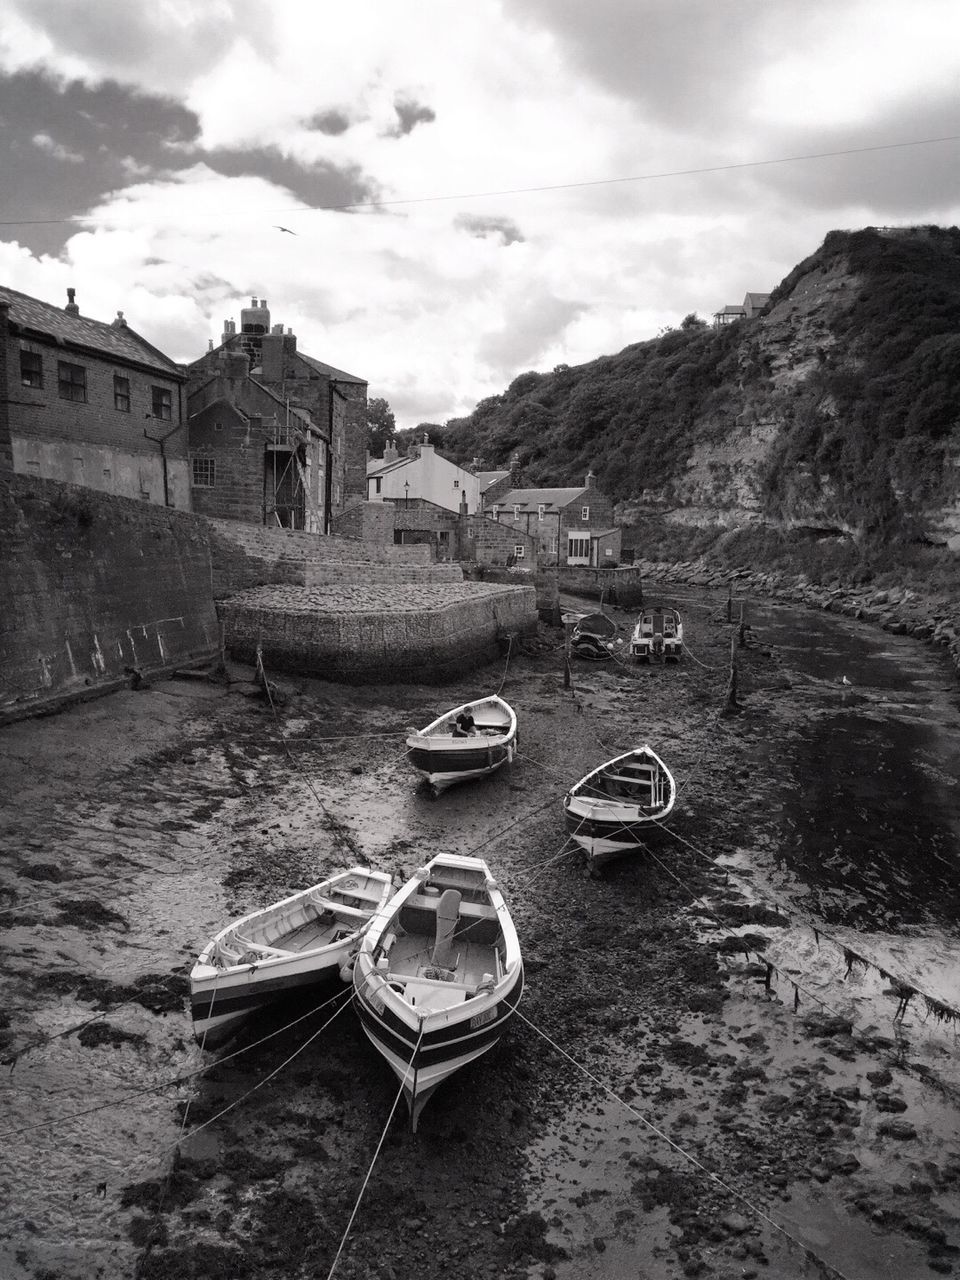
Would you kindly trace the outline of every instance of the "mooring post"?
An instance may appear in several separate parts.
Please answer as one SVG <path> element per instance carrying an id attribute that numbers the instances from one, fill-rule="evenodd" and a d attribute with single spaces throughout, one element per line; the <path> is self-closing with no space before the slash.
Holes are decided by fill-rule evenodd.
<path id="1" fill-rule="evenodd" d="M 746 641 L 746 633 L 747 625 L 745 619 L 745 603 L 741 600 L 740 611 L 740 615 L 738 631 L 739 643 L 739 647 L 745 647 Z"/>
<path id="2" fill-rule="evenodd" d="M 722 714 L 731 714 L 736 712 L 739 708 L 737 701 L 737 678 L 736 655 L 736 633 L 731 633 L 730 671 L 725 705 Z"/>
<path id="3" fill-rule="evenodd" d="M 728 582 L 728 596 L 726 608 L 726 619 L 728 623 L 732 622 L 732 582 Z"/>

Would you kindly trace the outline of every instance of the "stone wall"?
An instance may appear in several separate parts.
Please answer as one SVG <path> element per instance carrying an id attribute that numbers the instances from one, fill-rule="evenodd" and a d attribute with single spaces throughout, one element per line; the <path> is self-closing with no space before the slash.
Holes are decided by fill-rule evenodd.
<path id="1" fill-rule="evenodd" d="M 331 533 L 336 536 L 375 544 L 382 547 L 394 545 L 394 511 L 393 504 L 362 500 L 352 504 L 343 512 L 333 518 L 331 522 Z"/>
<path id="2" fill-rule="evenodd" d="M 423 546 L 385 546 L 368 544 L 354 539 L 310 534 L 303 531 L 257 526 L 222 520 L 209 520 L 213 567 L 213 592 L 218 599 L 251 587 L 273 583 L 306 585 L 309 571 L 316 572 L 318 582 L 327 574 L 330 581 L 365 581 L 367 574 L 384 570 L 430 569 L 434 567 L 430 548 Z"/>
<path id="3" fill-rule="evenodd" d="M 419 585 L 394 591 L 353 586 L 338 593 L 326 589 L 319 593 L 292 587 L 261 587 L 220 602 L 218 608 L 232 656 L 252 662 L 260 645 L 266 670 L 312 674 L 329 680 L 360 684 L 411 681 L 439 684 L 500 657 L 503 638 L 510 633 L 535 633 L 537 627 L 536 598 L 532 587 L 503 587 L 464 582 L 460 587 Z"/>
<path id="4" fill-rule="evenodd" d="M 210 546 L 207 523 L 191 514 L 53 481 L 9 474 L 0 481 L 0 597 L 4 605 L 0 620 L 0 719 L 14 719 L 69 699 L 103 692 L 131 681 L 137 671 L 144 675 L 211 658 L 219 651 L 219 628 L 212 599 Z"/>
<path id="5" fill-rule="evenodd" d="M 559 569 L 559 587 L 561 591 L 625 608 L 641 607 L 643 601 L 643 574 L 640 565 L 607 570 L 561 565 Z"/>

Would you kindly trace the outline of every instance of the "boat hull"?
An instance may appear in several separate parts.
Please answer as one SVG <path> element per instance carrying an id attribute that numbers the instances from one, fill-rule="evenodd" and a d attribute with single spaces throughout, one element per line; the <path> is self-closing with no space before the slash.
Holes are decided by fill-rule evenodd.
<path id="1" fill-rule="evenodd" d="M 616 856 L 640 850 L 658 821 L 657 817 L 639 817 L 627 815 L 593 814 L 581 810 L 576 806 L 568 806 L 565 813 L 566 830 L 585 852 L 591 865 L 598 866 Z"/>
<path id="2" fill-rule="evenodd" d="M 369 983 L 356 989 L 356 1006 L 363 1029 L 371 1043 L 383 1057 L 401 1084 L 414 1132 L 423 1108 L 438 1087 L 452 1075 L 493 1048 L 502 1036 L 523 992 L 524 980 L 521 964 L 508 984 L 497 991 L 491 998 L 475 997 L 463 1017 L 447 1020 L 432 1029 L 426 1021 L 421 1040 L 419 1027 L 412 1025 L 389 1008 L 378 1010 L 375 990 Z"/>
<path id="3" fill-rule="evenodd" d="M 351 960 L 351 949 L 337 949 L 337 953 L 318 962 L 272 967 L 251 965 L 247 974 L 216 974 L 210 978 L 192 980 L 191 1009 L 195 1037 L 208 1048 L 218 1047 L 233 1035 L 244 1021 L 256 1012 L 291 996 L 333 986 L 340 981 L 340 969 Z"/>
<path id="4" fill-rule="evenodd" d="M 512 740 L 489 745 L 484 742 L 477 747 L 447 748 L 432 748 L 427 745 L 419 744 L 409 749 L 408 757 L 415 770 L 439 793 L 454 785 L 490 775 L 503 765 L 512 762 L 516 743 Z"/>
<path id="5" fill-rule="evenodd" d="M 649 835 L 672 811 L 676 796 L 674 779 L 661 759 L 647 745 L 625 753 L 598 767 L 578 782 L 566 795 L 563 802 L 566 830 L 586 853 L 589 865 L 595 867 L 616 856 L 633 852 L 643 848 Z"/>

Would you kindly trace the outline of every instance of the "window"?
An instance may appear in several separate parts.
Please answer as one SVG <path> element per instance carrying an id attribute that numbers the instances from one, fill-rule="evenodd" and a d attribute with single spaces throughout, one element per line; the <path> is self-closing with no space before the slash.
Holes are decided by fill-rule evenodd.
<path id="1" fill-rule="evenodd" d="M 542 504 L 538 504 L 538 521 L 543 521 L 545 514 L 545 504 L 540 503 Z"/>
<path id="2" fill-rule="evenodd" d="M 514 545 L 514 555 L 517 560 L 525 559 L 525 549 L 524 545 Z"/>
<path id="3" fill-rule="evenodd" d="M 456 489 L 454 490 L 459 489 L 460 485 L 459 479 L 454 479 L 453 484 L 453 488 Z"/>
<path id="4" fill-rule="evenodd" d="M 499 518 L 500 509 L 499 504 L 494 504 L 492 510 L 492 515 L 494 520 L 498 520 Z"/>
<path id="5" fill-rule="evenodd" d="M 375 477 L 375 493 L 380 494 L 382 490 L 382 477 Z"/>
<path id="6" fill-rule="evenodd" d="M 513 508 L 513 518 L 517 523 L 520 519 L 520 504 L 515 504 Z"/>
<path id="7" fill-rule="evenodd" d="M 151 389 L 152 397 L 152 416 L 168 421 L 172 419 L 172 390 L 152 385 Z"/>
<path id="8" fill-rule="evenodd" d="M 23 386 L 35 388 L 42 388 L 43 382 L 42 357 L 38 349 L 28 344 L 22 343 L 20 350 L 20 360 L 21 382 Z"/>
<path id="9" fill-rule="evenodd" d="M 114 401 L 115 409 L 122 412 L 130 412 L 130 382 L 128 378 L 118 375 L 114 375 L 113 379 Z"/>
<path id="10" fill-rule="evenodd" d="M 568 559 L 584 559 L 589 560 L 590 548 L 590 541 L 589 537 L 571 535 L 568 540 Z"/>
<path id="11" fill-rule="evenodd" d="M 215 460 L 211 458 L 203 458 L 195 457 L 192 462 L 193 476 L 193 487 L 215 487 Z"/>
<path id="12" fill-rule="evenodd" d="M 588 522 L 590 517 L 590 510 L 589 506 L 582 506 L 581 511 L 581 522 Z"/>
<path id="13" fill-rule="evenodd" d="M 58 360 L 58 393 L 61 398 L 72 401 L 85 403 L 87 399 L 86 382 L 86 369 L 82 366 Z"/>

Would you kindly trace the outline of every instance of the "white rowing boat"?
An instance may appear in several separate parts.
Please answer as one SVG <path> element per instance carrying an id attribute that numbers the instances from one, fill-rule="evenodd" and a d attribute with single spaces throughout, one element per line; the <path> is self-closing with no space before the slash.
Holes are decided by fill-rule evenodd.
<path id="1" fill-rule="evenodd" d="M 485 1053 L 500 1039 L 523 991 L 523 966 L 516 932 L 499 888 L 482 858 L 440 854 L 415 873 L 374 919 L 364 937 L 354 967 L 355 1002 L 366 1035 L 401 1082 L 414 1132 L 422 1109 L 436 1088 L 453 1073 Z"/>
<path id="2" fill-rule="evenodd" d="M 391 876 L 359 865 L 239 919 L 220 931 L 203 950 L 190 973 L 191 1007 L 195 1037 L 206 1047 L 214 1047 L 232 1034 L 251 1013 L 286 996 L 340 976 L 349 981 L 348 966 L 372 917 L 386 903 L 394 889 Z"/>
<path id="3" fill-rule="evenodd" d="M 667 817 L 676 802 L 676 787 L 672 774 L 658 755 L 645 744 L 619 756 L 595 768 L 571 788 L 563 800 L 567 832 L 585 850 L 590 867 L 596 867 L 615 855 L 637 850 L 654 827 Z"/>

